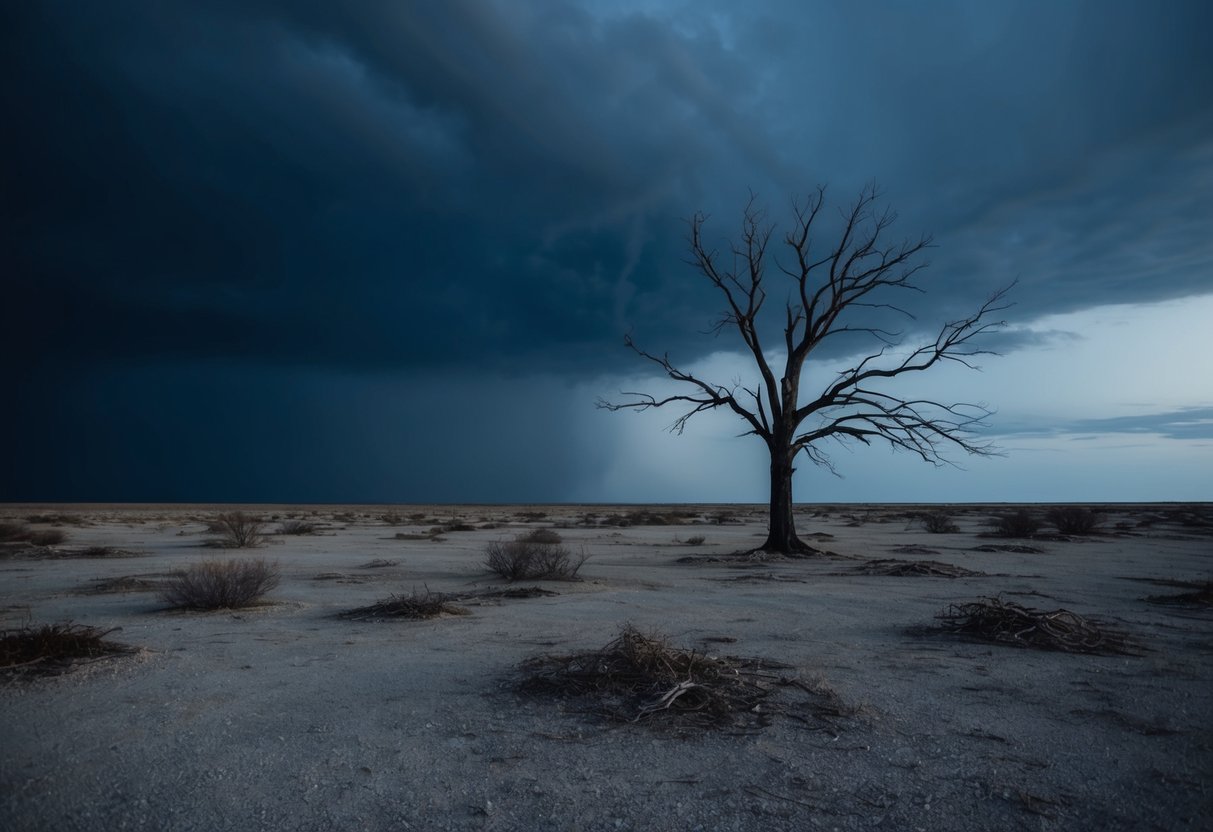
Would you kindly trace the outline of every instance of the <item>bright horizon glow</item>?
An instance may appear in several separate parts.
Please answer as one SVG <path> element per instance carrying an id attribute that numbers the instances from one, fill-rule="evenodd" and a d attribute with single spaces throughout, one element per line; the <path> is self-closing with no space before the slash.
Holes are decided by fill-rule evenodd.
<path id="1" fill-rule="evenodd" d="M 935 468 L 904 453 L 893 453 L 885 447 L 835 446 L 831 452 L 841 479 L 801 458 L 793 485 L 799 502 L 1018 502 L 1201 501 L 1213 499 L 1213 425 L 1196 438 L 1172 438 L 1143 425 L 1093 430 L 1103 420 L 1213 407 L 1213 354 L 1207 349 L 1207 325 L 1213 318 L 1213 294 L 1141 306 L 1116 305 L 1036 319 L 1018 328 L 1053 337 L 1007 355 L 983 357 L 981 373 L 951 366 L 900 380 L 902 391 L 917 396 L 985 402 L 996 412 L 986 433 L 1006 454 L 992 459 L 951 457 L 961 468 Z M 598 413 L 591 419 L 596 437 L 611 442 L 610 467 L 583 493 L 586 500 L 614 502 L 763 502 L 768 494 L 766 449 L 753 437 L 737 438 L 745 424 L 733 414 L 700 414 L 679 437 L 665 430 L 680 413 L 669 407 L 645 413 Z M 716 352 L 692 368 L 709 380 L 744 379 L 753 373 L 744 355 Z M 664 392 L 676 389 L 668 380 L 631 378 L 606 388 Z M 852 365 L 852 359 L 824 360 L 830 371 Z"/>

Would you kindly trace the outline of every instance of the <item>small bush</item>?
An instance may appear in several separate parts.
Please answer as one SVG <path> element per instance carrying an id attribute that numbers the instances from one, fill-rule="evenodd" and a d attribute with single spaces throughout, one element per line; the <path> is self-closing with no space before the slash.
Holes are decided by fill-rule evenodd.
<path id="1" fill-rule="evenodd" d="M 12 631 L 0 631 L 0 672 L 52 672 L 66 668 L 75 660 L 100 658 L 104 656 L 132 652 L 130 647 L 105 640 L 105 636 L 116 630 L 103 631 L 92 627 L 69 623 L 37 626 L 28 626 Z"/>
<path id="2" fill-rule="evenodd" d="M 309 535 L 314 534 L 316 528 L 314 524 L 305 521 L 297 520 L 288 520 L 281 523 L 277 533 L 280 535 Z"/>
<path id="3" fill-rule="evenodd" d="M 553 544 L 539 543 L 523 539 L 511 541 L 494 541 L 486 547 L 485 565 L 489 570 L 510 581 L 532 579 L 575 580 L 579 570 L 588 557 L 583 554 L 575 560 L 566 547 Z"/>
<path id="4" fill-rule="evenodd" d="M 13 542 L 28 541 L 31 531 L 25 523 L 15 522 L 0 522 L 0 541 L 7 542 Z"/>
<path id="5" fill-rule="evenodd" d="M 688 545 L 693 546 L 697 546 L 701 545 L 705 542 L 706 538 L 704 535 L 696 535 L 687 538 L 685 542 Z"/>
<path id="6" fill-rule="evenodd" d="M 277 562 L 271 563 L 261 560 L 229 560 L 225 561 L 208 561 L 197 564 L 187 570 L 175 573 L 167 580 L 159 596 L 171 607 L 200 610 L 208 610 L 247 607 L 279 584 L 280 572 Z"/>
<path id="7" fill-rule="evenodd" d="M 41 546 L 49 546 L 61 544 L 67 540 L 68 535 L 63 531 L 59 529 L 49 529 L 47 530 L 30 531 L 27 538 L 30 543 Z"/>
<path id="8" fill-rule="evenodd" d="M 943 512 L 929 512 L 921 515 L 921 521 L 926 531 L 933 534 L 958 533 L 960 529 L 958 525 L 952 520 L 951 516 Z"/>
<path id="9" fill-rule="evenodd" d="M 1090 508 L 1073 506 L 1053 507 L 1047 514 L 1047 520 L 1056 527 L 1060 533 L 1074 535 L 1087 535 L 1095 531 L 1099 524 L 1099 518 L 1096 512 Z"/>
<path id="10" fill-rule="evenodd" d="M 996 536 L 1012 538 L 1025 538 L 1033 536 L 1038 532 L 1040 525 L 1039 521 L 1033 513 L 1025 509 L 1020 509 L 1012 513 L 1001 515 L 993 519 L 992 524 L 993 532 Z"/>
<path id="11" fill-rule="evenodd" d="M 518 537 L 518 540 L 526 542 L 542 544 L 558 544 L 562 542 L 562 538 L 559 533 L 551 529 L 543 528 L 535 529 Z"/>
<path id="12" fill-rule="evenodd" d="M 265 544 L 262 521 L 241 511 L 220 514 L 210 525 L 210 530 L 222 536 L 214 543 L 225 548 L 251 548 Z"/>

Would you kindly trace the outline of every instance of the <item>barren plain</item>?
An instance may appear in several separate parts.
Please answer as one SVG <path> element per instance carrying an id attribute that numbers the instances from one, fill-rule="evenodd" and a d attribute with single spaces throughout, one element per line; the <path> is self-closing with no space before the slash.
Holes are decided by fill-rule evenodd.
<path id="1" fill-rule="evenodd" d="M 134 652 L 57 667 L 28 666 L 0 674 L 0 819 L 7 830 L 791 830 L 1206 830 L 1213 814 L 1213 607 L 1198 598 L 1213 575 L 1213 506 L 1123 505 L 1096 507 L 1100 526 L 1086 535 L 990 536 L 989 521 L 1009 506 L 800 506 L 797 527 L 825 555 L 792 560 L 733 556 L 761 543 L 766 523 L 762 506 L 247 506 L 270 534 L 258 549 L 208 549 L 208 523 L 231 506 L 0 506 L 2 522 L 66 534 L 58 543 L 0 543 L 0 626 L 10 635 L 28 626 L 67 621 L 99 628 Z M 606 718 L 593 700 L 520 689 L 526 660 L 603 648 L 628 625 L 700 655 L 765 658 L 769 698 L 735 719 L 705 728 L 656 705 L 633 721 Z M 985 597 L 1040 611 L 1067 610 L 1127 639 L 1127 652 L 1077 653 L 990 642 L 943 631 L 939 614 Z M 203 560 L 253 557 L 277 561 L 283 579 L 256 607 L 210 612 L 167 610 L 157 591 L 173 573 Z M 575 581 L 526 581 L 553 594 L 513 598 L 484 594 L 510 585 L 484 567 L 486 545 L 548 528 L 573 552 L 589 555 Z M 346 620 L 339 612 L 425 591 L 461 596 L 466 613 L 423 620 Z M 930 534 L 923 513 L 946 512 L 958 529 Z M 292 522 L 311 527 L 308 534 L 277 534 Z"/>

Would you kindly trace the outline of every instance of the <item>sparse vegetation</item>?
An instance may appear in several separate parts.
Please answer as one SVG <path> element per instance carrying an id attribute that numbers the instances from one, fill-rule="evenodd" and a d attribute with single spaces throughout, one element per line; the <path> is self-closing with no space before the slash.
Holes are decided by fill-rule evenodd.
<path id="1" fill-rule="evenodd" d="M 263 530 L 264 524 L 260 519 L 240 511 L 219 514 L 210 524 L 209 530 L 221 536 L 211 542 L 223 548 L 251 548 L 263 545 L 265 541 Z"/>
<path id="2" fill-rule="evenodd" d="M 387 568 L 397 566 L 400 562 L 396 560 L 379 559 L 375 559 L 362 564 L 357 568 L 366 569 Z"/>
<path id="3" fill-rule="evenodd" d="M 1030 538 L 1039 531 L 1040 523 L 1036 515 L 1031 511 L 1022 508 L 1013 512 L 1000 515 L 994 518 L 991 522 L 992 533 L 996 536 L 1010 538 Z"/>
<path id="4" fill-rule="evenodd" d="M 705 543 L 706 539 L 705 535 L 696 535 L 688 537 L 685 541 L 686 544 L 692 546 L 698 546 Z"/>
<path id="5" fill-rule="evenodd" d="M 353 620 L 411 619 L 416 620 L 433 618 L 442 615 L 467 615 L 470 611 L 452 603 L 452 596 L 442 593 L 431 592 L 427 589 L 421 592 L 414 590 L 409 596 L 392 596 L 385 600 L 366 606 L 353 609 L 338 613 L 338 617 Z"/>
<path id="6" fill-rule="evenodd" d="M 945 631 L 982 641 L 1019 647 L 1077 653 L 1104 654 L 1132 654 L 1136 652 L 1125 635 L 1092 620 L 1063 609 L 1047 612 L 1036 610 L 997 598 L 989 597 L 973 602 L 952 605 L 936 616 L 940 628 Z"/>
<path id="7" fill-rule="evenodd" d="M 160 591 L 161 598 L 172 608 L 208 610 L 248 607 L 279 584 L 280 572 L 278 565 L 261 559 L 206 561 L 171 575 Z"/>
<path id="8" fill-rule="evenodd" d="M 563 540 L 559 533 L 551 529 L 543 528 L 538 528 L 519 536 L 518 540 L 526 542 L 551 545 L 560 544 Z"/>
<path id="9" fill-rule="evenodd" d="M 854 568 L 854 572 L 870 575 L 901 577 L 918 576 L 955 578 L 981 576 L 986 573 L 970 570 L 950 564 L 929 560 L 909 561 L 897 559 L 874 559 Z"/>
<path id="10" fill-rule="evenodd" d="M 510 581 L 529 579 L 576 580 L 578 571 L 588 558 L 584 553 L 578 557 L 572 556 L 567 548 L 558 544 L 544 543 L 519 538 L 512 541 L 494 541 L 486 547 L 485 566 L 492 572 Z"/>
<path id="11" fill-rule="evenodd" d="M 315 533 L 316 527 L 313 523 L 300 520 L 286 520 L 281 523 L 277 531 L 278 535 L 311 535 Z"/>
<path id="12" fill-rule="evenodd" d="M 1047 513 L 1046 518 L 1061 534 L 1076 535 L 1087 535 L 1093 533 L 1099 525 L 1099 516 L 1092 508 L 1076 506 L 1058 506 L 1051 508 Z"/>
<path id="13" fill-rule="evenodd" d="M 920 519 L 924 528 L 928 533 L 935 534 L 951 534 L 960 532 L 959 526 L 954 521 L 950 515 L 944 512 L 936 511 L 924 513 L 920 515 Z"/>
<path id="14" fill-rule="evenodd" d="M 159 589 L 161 582 L 150 580 L 137 576 L 120 576 L 112 578 L 93 580 L 79 592 L 86 594 L 101 594 L 135 592 L 151 591 Z"/>
<path id="15" fill-rule="evenodd" d="M 762 722 L 780 710 L 766 700 L 777 686 L 796 687 L 815 699 L 811 712 L 825 717 L 851 714 L 830 690 L 771 672 L 789 669 L 788 664 L 759 658 L 716 657 L 671 646 L 663 637 L 644 634 L 627 625 L 618 637 L 600 649 L 578 653 L 535 657 L 521 663 L 520 691 L 534 695 L 570 697 L 586 702 L 588 711 L 616 721 L 678 724 L 702 727 L 728 726 L 741 722 Z"/>
<path id="16" fill-rule="evenodd" d="M 1193 587 L 1193 591 L 1171 595 L 1156 595 L 1150 596 L 1145 600 L 1157 604 L 1170 604 L 1184 606 L 1204 606 L 1213 605 L 1213 580 L 1209 580 L 1202 583 L 1198 582 L 1179 582 L 1186 586 Z"/>
<path id="17" fill-rule="evenodd" d="M 37 627 L 27 626 L 14 630 L 0 630 L 0 672 L 11 673 L 36 672 L 57 672 L 68 668 L 75 662 L 131 652 L 131 648 L 125 645 L 105 640 L 106 636 L 118 629 L 105 630 L 69 623 L 42 625 Z"/>
<path id="18" fill-rule="evenodd" d="M 28 540 L 31 544 L 41 546 L 54 546 L 64 543 L 68 537 L 67 533 L 60 529 L 32 530 L 28 535 Z"/>
<path id="19" fill-rule="evenodd" d="M 0 522 L 0 542 L 19 542 L 28 540 L 30 532 L 28 525 L 18 522 Z"/>

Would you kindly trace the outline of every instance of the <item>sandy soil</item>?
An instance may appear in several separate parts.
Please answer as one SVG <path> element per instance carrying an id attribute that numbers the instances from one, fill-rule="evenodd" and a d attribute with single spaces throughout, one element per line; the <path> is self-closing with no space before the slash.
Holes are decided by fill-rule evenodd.
<path id="1" fill-rule="evenodd" d="M 255 507 L 260 515 L 318 523 L 313 536 L 276 535 L 252 555 L 280 561 L 283 581 L 257 609 L 208 613 L 170 612 L 152 591 L 86 593 L 100 579 L 137 575 L 153 582 L 198 560 L 251 554 L 203 548 L 211 506 L 4 506 L 0 520 L 35 519 L 35 529 L 62 528 L 69 539 L 46 550 L 7 544 L 0 553 L 0 618 L 5 629 L 62 620 L 121 630 L 110 637 L 140 648 L 134 655 L 98 661 L 56 676 L 0 679 L 0 813 L 9 830 L 619 830 L 880 829 L 903 830 L 1206 830 L 1213 804 L 1213 612 L 1203 607 L 1148 604 L 1146 596 L 1181 592 L 1169 583 L 1213 577 L 1213 529 L 1169 506 L 1114 506 L 1095 537 L 1007 541 L 978 536 L 994 507 L 950 507 L 961 531 L 934 535 L 907 519 L 908 507 L 805 507 L 797 523 L 837 556 L 779 563 L 679 563 L 686 555 L 724 555 L 761 542 L 763 514 L 756 506 L 675 507 L 680 524 L 617 526 L 627 507 Z M 856 714 L 829 718 L 774 716 L 766 726 L 705 731 L 603 722 L 571 702 L 517 694 L 518 663 L 534 655 L 602 647 L 627 623 L 664 634 L 679 646 L 787 661 L 801 680 L 831 688 Z M 545 526 L 590 555 L 579 583 L 547 583 L 557 596 L 477 603 L 469 615 L 418 622 L 353 622 L 333 614 L 415 589 L 459 591 L 504 585 L 481 567 L 486 543 Z M 922 632 L 948 604 L 998 594 L 1022 604 L 1098 617 L 1130 634 L 1145 650 L 1137 656 L 1076 655 L 985 644 Z M 988 574 L 966 578 L 871 576 L 853 571 L 867 558 L 941 561 Z M 106 558 L 69 557 L 87 546 L 115 546 L 127 552 Z M 471 525 L 430 538 L 433 526 Z M 981 550 L 1010 543 L 1040 551 Z"/>

